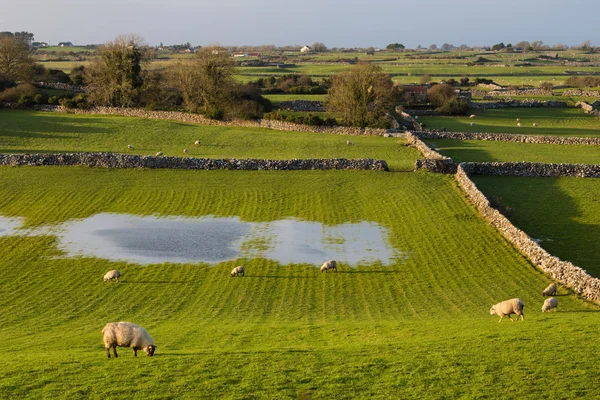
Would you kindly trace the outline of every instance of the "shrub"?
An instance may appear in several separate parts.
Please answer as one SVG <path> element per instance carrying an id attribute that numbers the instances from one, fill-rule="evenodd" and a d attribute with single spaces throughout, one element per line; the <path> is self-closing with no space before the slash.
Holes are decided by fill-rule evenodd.
<path id="1" fill-rule="evenodd" d="M 77 102 L 72 99 L 74 98 L 63 97 L 65 98 L 62 98 L 58 101 L 60 105 L 65 107 L 68 108 L 76 108 L 77 106 Z"/>
<path id="2" fill-rule="evenodd" d="M 48 99 L 48 104 L 54 105 L 58 104 L 59 99 L 58 98 L 57 96 L 50 96 Z"/>
<path id="3" fill-rule="evenodd" d="M 553 87 L 552 83 L 548 82 L 544 82 L 539 85 L 540 90 L 541 89 L 547 91 L 552 91 Z"/>
<path id="4" fill-rule="evenodd" d="M 39 93 L 35 95 L 33 99 L 37 104 L 46 104 L 48 101 L 48 96 L 45 95 L 41 93 Z"/>
<path id="5" fill-rule="evenodd" d="M 1 92 L 9 88 L 15 87 L 16 85 L 16 83 L 13 79 L 5 78 L 0 77 L 0 92 Z"/>
<path id="6" fill-rule="evenodd" d="M 21 106 L 27 107 L 31 106 L 34 102 L 32 97 L 31 96 L 23 95 L 18 100 L 18 104 Z"/>
<path id="7" fill-rule="evenodd" d="M 11 102 L 17 102 L 24 96 L 29 96 L 32 100 L 37 92 L 36 88 L 32 85 L 28 83 L 23 83 L 15 87 L 9 88 L 0 93 L 0 101 Z"/>

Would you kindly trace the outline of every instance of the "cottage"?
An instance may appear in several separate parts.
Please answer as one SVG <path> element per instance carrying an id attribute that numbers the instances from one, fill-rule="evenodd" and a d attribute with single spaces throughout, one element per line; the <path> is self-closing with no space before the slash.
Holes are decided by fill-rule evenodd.
<path id="1" fill-rule="evenodd" d="M 302 52 L 300 53 L 307 53 L 311 51 L 312 50 L 309 46 L 305 46 L 303 47 L 302 47 L 300 51 Z"/>
<path id="2" fill-rule="evenodd" d="M 73 46 L 72 42 L 68 41 L 69 42 L 59 42 L 58 45 L 60 47 L 73 47 Z"/>

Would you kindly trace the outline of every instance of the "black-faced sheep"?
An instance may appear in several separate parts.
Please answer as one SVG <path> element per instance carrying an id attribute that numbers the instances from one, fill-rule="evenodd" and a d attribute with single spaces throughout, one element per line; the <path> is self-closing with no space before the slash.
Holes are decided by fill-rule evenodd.
<path id="1" fill-rule="evenodd" d="M 157 346 L 155 345 L 153 340 L 145 329 L 135 324 L 127 322 L 119 322 L 115 323 L 107 323 L 104 327 L 102 331 L 107 357 L 110 358 L 110 350 L 112 347 L 115 357 L 118 357 L 116 347 L 129 347 L 133 348 L 134 354 L 137 358 L 137 350 L 143 350 L 149 356 L 153 356 L 154 353 Z"/>
<path id="2" fill-rule="evenodd" d="M 556 284 L 553 283 L 551 284 L 543 290 L 542 295 L 545 296 L 552 296 L 556 294 L 557 287 Z"/>
<path id="3" fill-rule="evenodd" d="M 237 266 L 239 267 L 235 267 L 231 272 L 231 277 L 244 276 L 245 276 L 245 267 L 243 266 Z"/>
<path id="4" fill-rule="evenodd" d="M 557 299 L 553 298 L 555 297 L 551 297 L 547 299 L 546 299 L 542 307 L 542 312 L 551 311 L 551 310 L 556 311 L 558 303 Z"/>
<path id="5" fill-rule="evenodd" d="M 496 315 L 500 316 L 499 322 L 501 322 L 504 316 L 509 316 L 509 319 L 514 322 L 510 314 L 517 314 L 517 321 L 519 316 L 524 320 L 523 310 L 524 304 L 522 300 L 518 298 L 512 298 L 514 299 L 507 300 L 494 305 L 490 309 L 490 315 Z"/>
<path id="6" fill-rule="evenodd" d="M 335 270 L 337 273 L 337 265 L 336 261 L 332 260 L 327 260 L 320 268 L 320 272 L 326 272 L 330 270 Z"/>
<path id="7" fill-rule="evenodd" d="M 112 271 L 108 271 L 103 278 L 104 282 L 115 280 L 115 282 L 118 282 L 118 279 L 121 275 L 120 271 L 116 270 L 110 270 Z"/>
<path id="8" fill-rule="evenodd" d="M 128 147 L 128 149 L 133 150 L 134 148 L 134 146 L 130 144 L 126 147 Z"/>

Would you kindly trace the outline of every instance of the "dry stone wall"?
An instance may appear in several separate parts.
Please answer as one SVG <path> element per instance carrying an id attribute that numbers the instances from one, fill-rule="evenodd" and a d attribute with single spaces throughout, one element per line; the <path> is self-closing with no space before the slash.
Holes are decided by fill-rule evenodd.
<path id="1" fill-rule="evenodd" d="M 467 174 L 485 175 L 508 176 L 537 177 L 583 177 L 600 178 L 600 165 L 576 164 L 557 164 L 545 163 L 523 162 L 480 162 L 476 163 L 460 163 L 462 168 Z"/>
<path id="2" fill-rule="evenodd" d="M 111 153 L 63 153 L 61 154 L 0 154 L 0 166 L 82 166 L 112 168 L 149 168 L 209 170 L 363 170 L 388 171 L 388 165 L 384 160 L 362 159 L 303 159 L 281 160 L 246 159 L 214 159 L 146 156 L 130 155 Z"/>
<path id="3" fill-rule="evenodd" d="M 528 135 L 501 133 L 484 133 L 470 132 L 446 132 L 429 130 L 427 131 L 412 132 L 413 135 L 421 139 L 443 139 L 466 140 L 477 140 L 500 141 L 524 143 L 545 144 L 580 145 L 600 145 L 600 138 L 572 137 L 546 136 Z"/>
<path id="4" fill-rule="evenodd" d="M 321 101 L 305 100 L 292 100 L 288 101 L 281 101 L 278 108 L 286 110 L 300 112 L 325 112 L 325 107 Z"/>
<path id="5" fill-rule="evenodd" d="M 563 94 L 563 96 L 587 97 L 600 97 L 600 91 L 588 90 L 572 89 L 574 90 L 566 90 Z"/>
<path id="6" fill-rule="evenodd" d="M 487 109 L 510 108 L 527 108 L 542 107 L 563 108 L 567 107 L 567 103 L 563 101 L 553 101 L 555 100 L 542 101 L 533 99 L 517 100 L 508 98 L 500 101 L 488 102 L 471 102 L 471 108 L 476 109 Z"/>

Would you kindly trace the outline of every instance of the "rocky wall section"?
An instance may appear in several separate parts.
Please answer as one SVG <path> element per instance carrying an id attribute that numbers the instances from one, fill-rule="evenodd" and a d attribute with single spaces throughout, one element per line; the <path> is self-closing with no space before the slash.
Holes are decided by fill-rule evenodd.
<path id="1" fill-rule="evenodd" d="M 451 158 L 446 157 L 431 148 L 411 132 L 407 132 L 406 135 L 407 143 L 413 146 L 422 153 L 425 159 L 416 160 L 415 165 L 415 170 L 426 169 L 433 172 L 444 173 L 456 173 L 456 165 Z"/>
<path id="2" fill-rule="evenodd" d="M 279 108 L 290 111 L 299 112 L 325 112 L 325 107 L 321 101 L 305 100 L 293 100 L 289 101 L 283 101 L 279 102 Z"/>
<path id="3" fill-rule="evenodd" d="M 600 178 L 600 165 L 576 164 L 557 164 L 545 163 L 523 162 L 480 162 L 476 163 L 461 163 L 462 168 L 467 174 L 474 175 L 516 176 L 527 177 L 579 177 Z"/>
<path id="4" fill-rule="evenodd" d="M 33 85 L 40 88 L 45 88 L 52 89 L 69 91 L 81 93 L 85 92 L 85 87 L 63 83 L 57 82 L 34 82 Z"/>
<path id="5" fill-rule="evenodd" d="M 552 96 L 553 92 L 550 90 L 545 90 L 537 88 L 529 88 L 525 89 L 499 89 L 488 91 L 473 89 L 471 92 L 473 96 L 487 96 L 491 97 L 512 96 Z"/>
<path id="6" fill-rule="evenodd" d="M 413 135 L 421 139 L 443 139 L 466 140 L 476 140 L 501 141 L 523 143 L 546 144 L 579 145 L 600 145 L 600 138 L 570 137 L 528 135 L 501 133 L 487 133 L 465 132 L 446 132 L 429 130 L 427 131 L 412 132 Z"/>
<path id="7" fill-rule="evenodd" d="M 469 177 L 469 171 L 474 165 L 459 164 L 455 178 L 466 194 L 469 200 L 475 205 L 482 216 L 538 268 L 553 279 L 578 293 L 586 299 L 600 304 L 600 279 L 589 276 L 584 270 L 569 262 L 563 261 L 547 252 L 523 231 L 517 228 L 503 215 L 491 206 L 488 200 Z"/>
<path id="8" fill-rule="evenodd" d="M 487 109 L 510 108 L 527 108 L 542 107 L 563 108 L 567 107 L 567 103 L 563 101 L 553 101 L 555 100 L 542 101 L 533 99 L 517 100 L 507 98 L 501 101 L 487 102 L 471 102 L 471 108 L 476 109 Z"/>
<path id="9" fill-rule="evenodd" d="M 388 165 L 384 160 L 362 159 L 302 159 L 280 160 L 244 159 L 216 159 L 144 156 L 109 153 L 62 153 L 58 154 L 0 154 L 0 166 L 82 166 L 112 168 L 186 169 L 203 170 L 363 170 L 388 171 Z"/>
<path id="10" fill-rule="evenodd" d="M 567 90 L 563 92 L 563 96 L 587 97 L 600 97 L 600 91 L 574 89 L 573 89 L 571 90 Z"/>
<path id="11" fill-rule="evenodd" d="M 89 115 L 107 115 L 142 118 L 149 119 L 170 120 L 185 123 L 219 126 L 263 128 L 286 131 L 324 133 L 331 134 L 361 136 L 390 136 L 386 129 L 374 128 L 366 128 L 346 127 L 338 126 L 334 127 L 314 126 L 305 125 L 273 120 L 236 120 L 224 121 L 208 119 L 198 114 L 170 111 L 155 111 L 136 108 L 94 107 L 87 109 L 71 109 L 60 106 L 46 105 L 36 105 L 29 108 L 35 110 L 42 111 Z M 11 108 L 23 108 L 15 103 L 3 103 L 4 107 Z"/>

